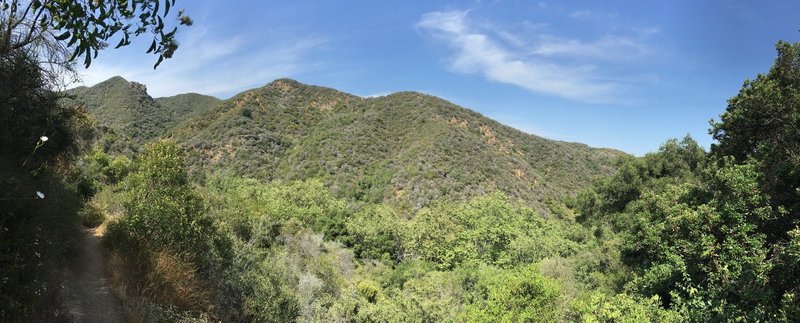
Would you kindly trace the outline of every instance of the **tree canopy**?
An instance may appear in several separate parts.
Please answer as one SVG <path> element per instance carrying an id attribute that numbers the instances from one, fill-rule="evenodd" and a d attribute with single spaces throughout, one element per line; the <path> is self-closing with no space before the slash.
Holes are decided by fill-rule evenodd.
<path id="1" fill-rule="evenodd" d="M 798 243 L 800 235 L 800 137 L 800 44 L 778 42 L 776 62 L 768 73 L 746 81 L 738 94 L 730 99 L 720 121 L 712 121 L 710 131 L 716 141 L 708 155 L 687 138 L 678 146 L 670 140 L 657 152 L 641 158 L 623 161 L 616 176 L 595 185 L 595 189 L 579 196 L 577 203 L 579 217 L 586 225 L 599 226 L 610 223 L 624 239 L 621 250 L 622 259 L 632 272 L 624 288 L 629 292 L 658 298 L 664 307 L 673 310 L 694 321 L 742 320 L 747 321 L 796 321 L 800 319 L 799 284 L 800 268 Z"/>
<path id="2" fill-rule="evenodd" d="M 175 4 L 175 0 L 136 0 L 104 1 L 82 0 L 69 1 L 53 0 L 0 0 L 0 54 L 31 47 L 40 62 L 62 67 L 82 57 L 84 66 L 88 67 L 99 52 L 109 46 L 108 41 L 116 41 L 116 48 L 129 45 L 132 37 L 148 34 L 152 37 L 152 42 L 147 52 L 158 56 L 155 68 L 166 58 L 171 58 L 178 46 L 175 36 L 178 27 L 173 25 L 167 20 Z M 178 24 L 188 26 L 192 24 L 192 20 L 180 9 L 177 13 Z"/>

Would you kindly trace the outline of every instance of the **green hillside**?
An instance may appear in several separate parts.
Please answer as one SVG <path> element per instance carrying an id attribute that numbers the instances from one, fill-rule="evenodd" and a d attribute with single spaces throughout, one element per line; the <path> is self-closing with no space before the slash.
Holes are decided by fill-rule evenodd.
<path id="1" fill-rule="evenodd" d="M 66 100 L 65 106 L 76 105 L 84 107 L 101 125 L 109 126 L 115 130 L 132 138 L 141 143 L 159 136 L 164 133 L 166 124 L 172 122 L 172 115 L 153 100 L 147 93 L 144 85 L 133 82 L 129 82 L 121 77 L 114 77 L 91 87 L 81 87 L 73 89 L 68 92 L 71 98 Z"/>
<path id="2" fill-rule="evenodd" d="M 383 97 L 366 99 L 327 88 L 305 85 L 292 80 L 282 79 L 235 96 L 214 109 L 177 127 L 172 137 L 189 151 L 188 161 L 195 174 L 228 169 L 241 176 L 286 180 L 321 178 L 336 195 L 371 202 L 385 202 L 408 209 L 418 210 L 436 200 L 464 200 L 495 191 L 503 191 L 512 197 L 532 204 L 541 211 L 546 211 L 543 202 L 581 189 L 594 178 L 612 173 L 614 160 L 623 154 L 617 151 L 591 148 L 582 144 L 553 141 L 521 132 L 439 98 L 412 92 L 402 92 Z"/>
<path id="3" fill-rule="evenodd" d="M 146 85 L 135 82 L 130 82 L 121 77 L 117 76 L 90 87 L 80 87 L 67 91 L 67 98 L 63 99 L 63 106 L 78 106 L 82 107 L 103 126 L 107 126 L 117 133 L 132 139 L 134 143 L 140 144 L 167 134 L 173 126 L 186 119 L 208 110 L 219 104 L 220 100 L 214 97 L 192 93 L 163 98 L 154 99 L 147 92 Z"/>
<path id="4" fill-rule="evenodd" d="M 173 117 L 172 121 L 178 121 L 195 116 L 211 109 L 220 104 L 222 101 L 216 97 L 195 93 L 187 93 L 173 96 L 156 98 L 155 101 L 164 108 L 170 111 Z"/>
<path id="5" fill-rule="evenodd" d="M 259 88 L 246 91 L 224 101 L 208 96 L 192 93 L 154 99 L 147 94 L 145 85 L 115 77 L 89 88 L 83 87 L 71 90 L 68 104 L 81 105 L 101 124 L 130 139 L 135 146 L 162 137 L 174 138 L 188 153 L 187 158 L 191 173 L 196 179 L 217 172 L 231 172 L 236 175 L 267 180 L 292 180 L 318 178 L 337 196 L 359 201 L 390 204 L 408 210 L 417 210 L 437 200 L 465 200 L 492 192 L 501 191 L 547 215 L 550 211 L 546 204 L 584 188 L 594 179 L 612 173 L 614 160 L 624 154 L 613 150 L 592 148 L 582 144 L 555 141 L 524 133 L 439 98 L 414 92 L 402 92 L 378 98 L 363 98 L 331 89 L 303 84 L 287 79 L 277 80 Z"/>

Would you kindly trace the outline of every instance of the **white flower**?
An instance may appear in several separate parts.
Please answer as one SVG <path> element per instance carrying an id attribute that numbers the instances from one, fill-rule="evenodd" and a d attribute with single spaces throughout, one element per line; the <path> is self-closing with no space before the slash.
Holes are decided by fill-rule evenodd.
<path id="1" fill-rule="evenodd" d="M 46 136 L 41 136 L 40 139 L 42 142 L 45 142 L 49 140 L 50 139 Z"/>
<path id="2" fill-rule="evenodd" d="M 44 199 L 45 197 L 45 195 L 40 191 L 36 191 L 36 194 L 39 199 Z"/>

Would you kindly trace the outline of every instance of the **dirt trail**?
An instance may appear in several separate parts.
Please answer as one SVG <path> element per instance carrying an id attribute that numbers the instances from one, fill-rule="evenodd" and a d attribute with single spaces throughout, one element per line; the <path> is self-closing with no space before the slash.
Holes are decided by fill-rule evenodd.
<path id="1" fill-rule="evenodd" d="M 108 252 L 102 246 L 100 241 L 101 237 L 98 231 L 94 229 L 84 229 L 80 243 L 80 252 L 77 276 L 77 295 L 80 299 L 80 308 L 78 316 L 80 322 L 124 322 L 120 302 L 111 291 L 110 282 L 111 278 L 108 272 Z"/>

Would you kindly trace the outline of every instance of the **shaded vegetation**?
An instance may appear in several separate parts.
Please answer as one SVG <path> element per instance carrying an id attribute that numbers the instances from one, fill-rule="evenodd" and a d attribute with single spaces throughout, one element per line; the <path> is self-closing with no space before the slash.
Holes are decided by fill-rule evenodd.
<path id="1" fill-rule="evenodd" d="M 78 221 L 77 214 L 81 207 L 81 198 L 77 192 L 75 169 L 71 164 L 86 127 L 81 112 L 58 106 L 59 94 L 50 90 L 50 82 L 26 50 L 18 50 L 0 56 L 0 119 L 3 125 L 0 129 L 0 321 L 35 320 L 52 320 L 63 319 L 56 301 L 62 288 L 73 248 Z"/>

